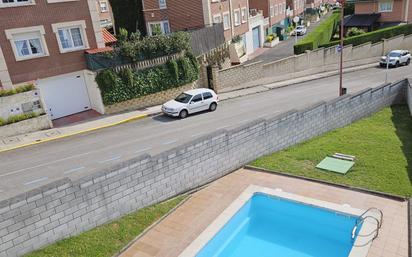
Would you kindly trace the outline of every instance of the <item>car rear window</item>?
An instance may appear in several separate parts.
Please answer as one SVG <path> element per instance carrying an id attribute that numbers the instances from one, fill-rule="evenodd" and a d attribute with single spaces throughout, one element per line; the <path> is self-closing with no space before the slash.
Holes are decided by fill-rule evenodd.
<path id="1" fill-rule="evenodd" d="M 204 100 L 212 98 L 213 96 L 210 92 L 206 92 L 202 94 L 204 95 L 203 96 Z"/>

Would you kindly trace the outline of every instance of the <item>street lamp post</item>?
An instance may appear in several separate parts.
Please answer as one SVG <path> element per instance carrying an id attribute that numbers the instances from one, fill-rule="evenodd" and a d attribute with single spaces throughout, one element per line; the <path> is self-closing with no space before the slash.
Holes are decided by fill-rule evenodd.
<path id="1" fill-rule="evenodd" d="M 300 19 L 298 16 L 295 16 L 293 19 L 294 24 L 295 22 L 295 31 L 294 29 L 295 37 L 295 42 L 296 44 L 298 40 L 297 39 L 298 35 L 297 34 L 297 29 L 298 23 Z"/>
<path id="2" fill-rule="evenodd" d="M 343 62 L 344 36 L 344 8 L 345 0 L 340 0 L 341 7 L 340 14 L 340 68 L 339 75 L 340 73 L 339 84 L 339 96 L 342 96 L 343 94 Z"/>

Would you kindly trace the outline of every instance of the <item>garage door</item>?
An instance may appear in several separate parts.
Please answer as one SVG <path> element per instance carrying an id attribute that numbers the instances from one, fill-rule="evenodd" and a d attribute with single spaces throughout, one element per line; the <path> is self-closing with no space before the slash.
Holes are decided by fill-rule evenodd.
<path id="1" fill-rule="evenodd" d="M 253 34 L 253 46 L 254 50 L 258 49 L 260 46 L 260 34 L 259 27 L 255 27 L 257 28 L 253 28 L 252 32 Z"/>
<path id="2" fill-rule="evenodd" d="M 82 73 L 74 73 L 69 75 L 59 76 L 38 81 L 38 85 L 42 96 L 45 103 L 47 112 L 50 113 L 51 119 L 55 119 L 91 109 L 91 107 L 85 81 Z"/>

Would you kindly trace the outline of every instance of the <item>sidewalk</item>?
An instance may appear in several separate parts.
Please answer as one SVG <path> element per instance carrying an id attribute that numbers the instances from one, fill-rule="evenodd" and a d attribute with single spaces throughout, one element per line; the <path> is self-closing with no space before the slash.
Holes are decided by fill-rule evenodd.
<path id="1" fill-rule="evenodd" d="M 161 105 L 147 108 L 143 111 L 140 110 L 124 113 L 107 116 L 102 116 L 101 118 L 89 121 L 74 124 L 67 126 L 57 128 L 4 138 L 0 138 L 0 153 L 11 150 L 67 137 L 118 125 L 124 123 L 135 120 L 141 119 L 161 113 Z M 230 99 L 271 90 L 309 81 L 337 75 L 338 71 L 333 71 L 317 74 L 274 83 L 269 80 L 272 78 L 265 78 L 260 80 L 258 86 L 248 86 L 247 83 L 236 88 L 232 88 L 230 92 L 219 93 L 219 97 L 220 101 L 224 101 Z M 347 73 L 363 69 L 367 69 L 376 66 L 376 63 L 344 69 L 344 73 Z"/>

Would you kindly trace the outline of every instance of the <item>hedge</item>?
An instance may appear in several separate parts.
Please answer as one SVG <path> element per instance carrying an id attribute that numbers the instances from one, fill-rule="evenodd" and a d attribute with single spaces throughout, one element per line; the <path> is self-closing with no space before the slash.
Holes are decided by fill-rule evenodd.
<path id="1" fill-rule="evenodd" d="M 199 73 L 199 67 L 197 61 L 193 55 L 187 54 L 187 55 L 176 60 L 171 60 L 165 64 L 143 70 L 133 71 L 130 69 L 125 69 L 119 72 L 116 72 L 111 69 L 108 69 L 101 72 L 96 76 L 96 81 L 101 91 L 104 104 L 109 105 L 129 100 L 187 84 L 198 79 Z"/>
<path id="2" fill-rule="evenodd" d="M 4 120 L 4 119 L 0 117 L 0 126 L 4 126 L 10 124 L 19 122 L 25 120 L 37 117 L 41 115 L 43 115 L 33 112 L 28 113 L 20 114 L 9 116 L 7 120 Z"/>
<path id="3" fill-rule="evenodd" d="M 28 84 L 26 85 L 25 85 L 18 87 L 14 89 L 1 89 L 0 92 L 0 97 L 8 96 L 25 92 L 30 91 L 35 89 L 35 88 L 33 84 Z"/>
<path id="4" fill-rule="evenodd" d="M 356 36 L 350 37 L 344 39 L 344 45 L 351 45 L 355 46 L 370 42 L 375 43 L 380 42 L 381 40 L 390 38 L 395 36 L 402 35 L 408 35 L 412 34 L 412 24 L 407 24 L 405 25 L 401 25 L 382 29 Z M 339 41 L 332 41 L 332 42 L 321 45 L 321 47 L 330 47 L 339 44 Z"/>
<path id="5" fill-rule="evenodd" d="M 328 43 L 331 39 L 338 25 L 340 18 L 340 13 L 341 12 L 337 11 L 332 13 L 332 15 L 325 20 L 316 28 L 311 32 L 304 38 L 294 45 L 294 54 L 301 54 L 308 50 L 312 50 L 317 49 L 320 45 Z"/>

